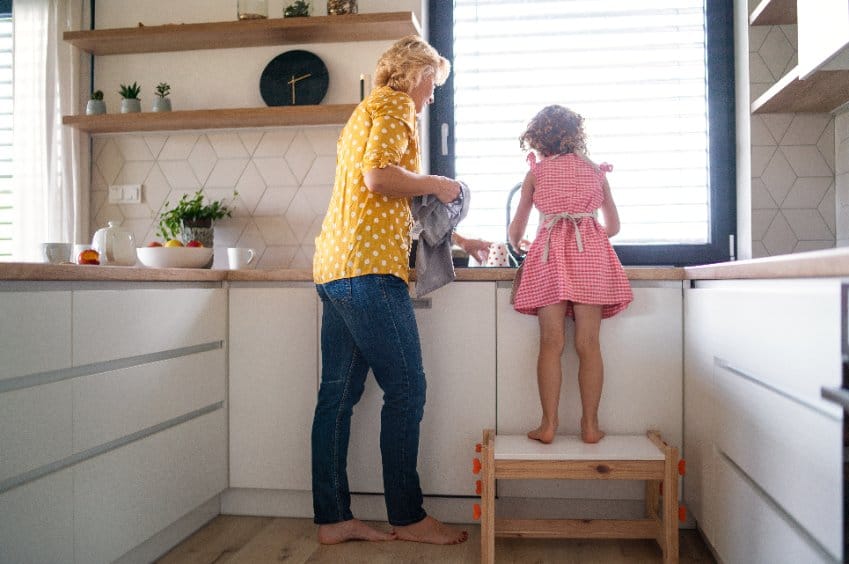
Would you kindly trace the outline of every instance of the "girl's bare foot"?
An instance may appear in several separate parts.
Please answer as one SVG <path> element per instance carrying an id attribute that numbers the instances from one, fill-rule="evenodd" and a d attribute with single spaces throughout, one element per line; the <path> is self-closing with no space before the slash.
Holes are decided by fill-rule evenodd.
<path id="1" fill-rule="evenodd" d="M 422 521 L 406 526 L 394 527 L 393 532 L 398 540 L 402 540 L 442 545 L 460 544 L 468 539 L 468 535 L 467 531 L 446 525 L 435 519 L 427 515 Z"/>
<path id="2" fill-rule="evenodd" d="M 605 433 L 601 431 L 597 422 L 589 422 L 582 418 L 581 423 L 581 434 L 583 442 L 591 444 L 598 443 L 605 435 Z"/>
<path id="3" fill-rule="evenodd" d="M 543 420 L 538 428 L 528 432 L 527 435 L 530 439 L 537 440 L 548 445 L 554 440 L 558 424 L 557 422 L 549 423 Z"/>
<path id="4" fill-rule="evenodd" d="M 395 540 L 396 537 L 394 533 L 386 533 L 375 529 L 357 519 L 349 520 L 331 524 L 325 524 L 319 525 L 318 534 L 318 539 L 321 544 L 336 544 L 352 540 L 377 541 L 386 541 Z"/>

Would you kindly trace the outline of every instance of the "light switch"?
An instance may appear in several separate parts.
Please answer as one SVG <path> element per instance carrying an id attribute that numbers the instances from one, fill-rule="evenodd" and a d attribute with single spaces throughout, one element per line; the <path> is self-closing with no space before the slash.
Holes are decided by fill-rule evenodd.
<path id="1" fill-rule="evenodd" d="M 111 203 L 125 204 L 140 203 L 142 194 L 142 185 L 112 185 L 108 187 L 108 202 Z"/>

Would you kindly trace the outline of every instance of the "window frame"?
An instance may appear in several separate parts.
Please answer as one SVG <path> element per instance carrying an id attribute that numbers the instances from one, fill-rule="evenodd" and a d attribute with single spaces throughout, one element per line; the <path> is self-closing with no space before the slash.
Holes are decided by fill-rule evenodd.
<path id="1" fill-rule="evenodd" d="M 708 109 L 709 185 L 710 243 L 697 244 L 616 245 L 614 240 L 614 247 L 623 265 L 641 266 L 658 265 L 686 266 L 727 261 L 736 258 L 736 138 L 733 0 L 711 0 L 705 2 L 707 91 Z M 430 172 L 455 177 L 454 107 L 453 102 L 454 82 L 452 72 L 445 84 L 437 89 L 434 102 L 430 107 L 429 138 Z M 453 1 L 428 0 L 429 20 L 428 41 L 453 64 Z M 443 124 L 449 124 L 447 135 L 443 140 Z M 508 194 L 505 190 L 505 215 Z M 443 144 L 447 149 L 447 154 L 443 154 Z"/>

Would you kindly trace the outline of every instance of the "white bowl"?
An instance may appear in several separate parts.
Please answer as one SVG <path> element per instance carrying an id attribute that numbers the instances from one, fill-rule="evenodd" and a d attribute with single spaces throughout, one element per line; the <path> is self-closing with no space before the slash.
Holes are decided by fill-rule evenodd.
<path id="1" fill-rule="evenodd" d="M 213 255 L 213 249 L 204 247 L 141 247 L 136 249 L 139 261 L 144 265 L 151 268 L 207 268 L 211 267 Z"/>

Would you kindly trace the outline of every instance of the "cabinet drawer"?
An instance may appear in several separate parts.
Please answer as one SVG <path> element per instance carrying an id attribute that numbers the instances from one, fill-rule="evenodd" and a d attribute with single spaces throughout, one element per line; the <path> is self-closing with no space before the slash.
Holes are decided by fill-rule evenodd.
<path id="1" fill-rule="evenodd" d="M 73 360 L 75 366 L 170 350 L 224 340 L 225 336 L 226 295 L 224 289 L 182 288 L 165 288 L 161 289 L 135 289 L 74 291 L 73 316 L 74 329 Z"/>
<path id="2" fill-rule="evenodd" d="M 717 403 L 715 445 L 740 469 L 828 550 L 838 556 L 842 551 L 842 498 L 837 493 L 842 491 L 842 420 L 826 412 L 818 411 L 743 375 L 726 366 L 716 364 L 715 369 L 716 383 L 721 401 Z"/>
<path id="3" fill-rule="evenodd" d="M 224 409 L 220 409 L 121 448 L 89 460 L 74 467 L 74 540 L 76 561 L 94 564 L 111 562 L 222 491 L 226 486 L 226 422 Z"/>
<path id="4" fill-rule="evenodd" d="M 764 564 L 810 564 L 840 561 L 833 559 L 813 542 L 764 496 L 758 490 L 736 467 L 718 453 L 715 476 L 717 504 L 724 509 L 721 522 L 717 526 L 712 543 L 722 561 L 729 563 Z"/>
<path id="5" fill-rule="evenodd" d="M 71 367 L 71 293 L 67 291 L 36 291 L 34 292 L 0 292 L 0 380 Z"/>
<path id="6" fill-rule="evenodd" d="M 744 372 L 768 379 L 770 385 L 788 390 L 809 402 L 818 404 L 836 415 L 841 413 L 839 408 L 820 399 L 820 387 L 825 386 L 839 386 L 841 382 L 840 329 L 840 282 L 831 280 L 807 280 L 803 281 L 744 281 L 737 283 L 726 283 L 711 290 L 713 316 L 734 321 L 718 323 L 714 350 L 731 365 Z"/>
<path id="7" fill-rule="evenodd" d="M 71 384 L 68 380 L 55 383 L 18 390 L 0 394 L 0 482 L 71 455 L 72 451 L 72 399 Z"/>
<path id="8" fill-rule="evenodd" d="M 225 400 L 225 357 L 223 348 L 205 352 L 82 377 L 73 381 L 74 436 L 73 441 L 74 452 L 80 452 Z"/>
<path id="9" fill-rule="evenodd" d="M 73 563 L 73 477 L 71 469 L 55 473 L 0 494 L 0 562 L 7 564 L 51 563 Z"/>

